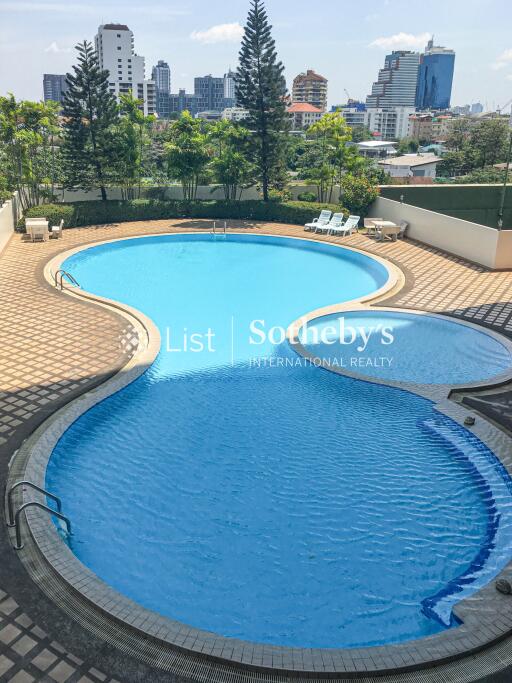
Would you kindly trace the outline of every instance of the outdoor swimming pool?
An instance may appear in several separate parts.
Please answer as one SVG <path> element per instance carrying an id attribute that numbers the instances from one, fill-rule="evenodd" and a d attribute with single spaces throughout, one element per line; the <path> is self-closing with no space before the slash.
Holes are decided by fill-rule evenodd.
<path id="1" fill-rule="evenodd" d="M 196 628 L 251 641 L 301 647 L 351 647 L 391 643 L 423 637 L 457 625 L 450 614 L 454 603 L 483 585 L 510 560 L 512 537 L 511 479 L 492 453 L 472 435 L 435 410 L 431 402 L 408 392 L 326 372 L 307 363 L 292 350 L 279 332 L 303 314 L 323 306 L 367 295 L 385 285 L 389 274 L 378 261 L 332 246 L 291 239 L 235 235 L 216 241 L 203 234 L 136 239 L 96 246 L 68 258 L 64 265 L 88 291 L 134 306 L 153 319 L 162 336 L 162 350 L 152 367 L 137 381 L 85 413 L 61 436 L 47 468 L 47 488 L 58 495 L 73 522 L 72 552 L 100 578 L 141 605 Z"/>

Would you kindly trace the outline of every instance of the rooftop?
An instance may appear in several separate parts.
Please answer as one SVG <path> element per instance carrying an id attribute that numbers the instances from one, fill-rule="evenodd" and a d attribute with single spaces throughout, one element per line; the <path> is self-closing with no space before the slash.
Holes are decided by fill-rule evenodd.
<path id="1" fill-rule="evenodd" d="M 358 147 L 363 149 L 367 148 L 371 149 L 373 148 L 394 147 L 397 143 L 393 141 L 373 140 L 364 141 L 356 143 Z"/>
<path id="2" fill-rule="evenodd" d="M 395 166 L 408 166 L 410 167 L 441 162 L 443 159 L 433 154 L 425 154 L 421 155 L 415 154 L 413 155 L 404 155 L 379 161 L 379 164 Z"/>
<path id="3" fill-rule="evenodd" d="M 297 102 L 287 108 L 288 113 L 317 113 L 321 114 L 324 112 L 319 108 L 307 103 Z"/>

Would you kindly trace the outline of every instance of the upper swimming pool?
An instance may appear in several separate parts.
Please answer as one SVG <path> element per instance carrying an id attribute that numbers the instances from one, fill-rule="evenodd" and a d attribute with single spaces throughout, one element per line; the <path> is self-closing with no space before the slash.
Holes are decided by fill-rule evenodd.
<path id="1" fill-rule="evenodd" d="M 152 318 L 162 335 L 162 348 L 153 366 L 135 382 L 82 415 L 60 438 L 47 467 L 47 487 L 59 496 L 75 527 L 70 546 L 77 557 L 104 581 L 147 608 L 200 629 L 252 641 L 300 647 L 350 647 L 399 642 L 432 634 L 457 625 L 450 612 L 455 603 L 487 582 L 509 561 L 512 537 L 511 480 L 503 467 L 481 442 L 434 409 L 432 402 L 401 390 L 330 373 L 309 364 L 292 350 L 280 332 L 303 314 L 330 304 L 366 296 L 386 284 L 388 272 L 378 261 L 348 250 L 292 239 L 231 235 L 217 242 L 204 235 L 143 238 L 96 246 L 68 258 L 64 265 L 88 291 L 134 306 Z"/>

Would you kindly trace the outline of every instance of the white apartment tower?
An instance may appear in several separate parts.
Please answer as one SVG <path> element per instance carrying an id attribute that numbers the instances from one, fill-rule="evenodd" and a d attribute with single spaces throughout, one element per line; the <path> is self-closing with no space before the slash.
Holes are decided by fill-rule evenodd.
<path id="1" fill-rule="evenodd" d="M 378 79 L 373 85 L 371 94 L 366 98 L 366 124 L 372 132 L 381 134 L 383 140 L 390 140 L 399 139 L 407 136 L 408 128 L 408 118 L 415 110 L 416 96 L 420 58 L 420 53 L 408 51 L 395 51 L 385 57 L 384 68 L 379 70 Z"/>
<path id="2" fill-rule="evenodd" d="M 95 46 L 101 68 L 109 72 L 109 91 L 118 98 L 122 94 L 131 92 L 135 97 L 144 101 L 143 110 L 146 115 L 155 113 L 156 109 L 155 81 L 145 79 L 145 64 L 144 57 L 135 54 L 133 32 L 124 24 L 111 23 L 99 26 L 97 35 L 95 37 Z"/>
<path id="3" fill-rule="evenodd" d="M 416 52 L 404 51 L 395 51 L 385 57 L 384 68 L 379 71 L 378 80 L 373 83 L 371 94 L 367 98 L 366 103 L 367 107 L 375 108 L 394 107 L 415 107 L 420 59 L 420 54 Z"/>
<path id="4" fill-rule="evenodd" d="M 234 104 L 236 99 L 236 84 L 235 80 L 236 78 L 236 74 L 230 70 L 224 75 L 224 99 L 229 101 L 230 103 Z"/>

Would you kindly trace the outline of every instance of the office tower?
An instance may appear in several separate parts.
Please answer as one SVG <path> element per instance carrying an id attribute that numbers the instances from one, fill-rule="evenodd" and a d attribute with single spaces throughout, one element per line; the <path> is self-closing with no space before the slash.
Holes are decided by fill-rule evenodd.
<path id="1" fill-rule="evenodd" d="M 379 71 L 378 80 L 373 83 L 371 94 L 367 97 L 366 104 L 368 108 L 407 107 L 415 107 L 420 54 L 416 52 L 404 51 L 395 51 L 385 57 L 384 68 Z"/>
<path id="2" fill-rule="evenodd" d="M 484 109 L 483 105 L 479 102 L 471 104 L 471 111 L 470 109 L 471 114 L 478 114 L 483 113 Z"/>
<path id="3" fill-rule="evenodd" d="M 143 110 L 146 115 L 156 113 L 156 94 L 154 81 L 145 79 L 145 66 L 144 57 L 135 54 L 133 33 L 126 25 L 113 23 L 100 26 L 95 37 L 95 45 L 100 67 L 109 72 L 109 89 L 118 99 L 121 94 L 131 93 L 135 97 L 143 100 Z"/>
<path id="4" fill-rule="evenodd" d="M 435 45 L 432 37 L 420 59 L 416 100 L 416 107 L 421 110 L 442 110 L 449 109 L 450 105 L 454 71 L 455 57 L 455 51 Z"/>
<path id="5" fill-rule="evenodd" d="M 366 100 L 367 109 L 366 116 L 366 124 L 370 131 L 377 134 L 382 140 L 396 140 L 407 136 L 409 125 L 409 116 L 415 112 L 415 106 L 420 54 L 416 52 L 406 51 L 395 51 L 385 57 L 384 67 L 379 72 L 377 81 L 373 83 L 371 93 Z"/>
<path id="6" fill-rule="evenodd" d="M 65 74 L 44 74 L 43 79 L 43 85 L 44 101 L 52 101 L 62 103 L 63 101 L 64 95 L 68 88 Z"/>
<path id="7" fill-rule="evenodd" d="M 213 77 L 211 74 L 204 77 L 196 77 L 194 80 L 194 92 L 199 102 L 198 111 L 221 111 L 225 108 L 224 85 L 224 78 L 220 77 Z"/>
<path id="8" fill-rule="evenodd" d="M 152 73 L 152 79 L 155 83 L 156 101 L 156 109 L 157 113 L 160 118 L 169 118 L 171 109 L 170 108 L 171 76 L 171 72 L 168 64 L 164 60 L 159 60 L 157 65 L 153 66 Z"/>
<path id="9" fill-rule="evenodd" d="M 327 109 L 328 80 L 322 76 L 318 74 L 313 70 L 307 70 L 307 73 L 302 73 L 294 78 L 292 92 L 292 103 L 307 103 L 319 109 L 324 113 Z"/>
<path id="10" fill-rule="evenodd" d="M 200 106 L 202 100 L 197 95 L 186 93 L 185 89 L 180 89 L 178 93 L 169 95 L 169 104 L 170 112 L 179 114 L 187 110 L 194 117 L 198 112 L 202 110 Z"/>

